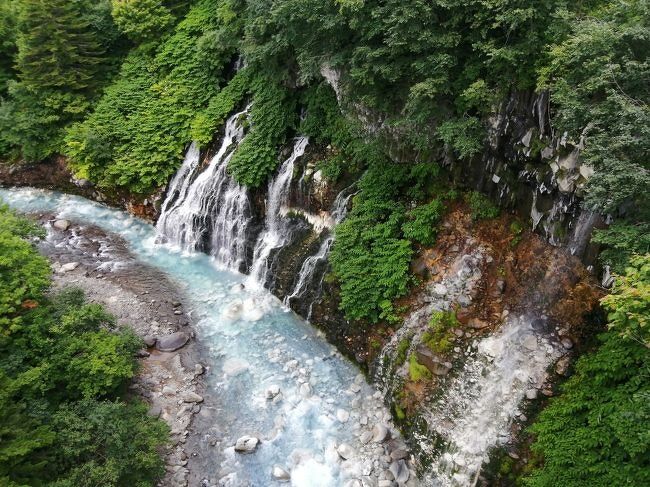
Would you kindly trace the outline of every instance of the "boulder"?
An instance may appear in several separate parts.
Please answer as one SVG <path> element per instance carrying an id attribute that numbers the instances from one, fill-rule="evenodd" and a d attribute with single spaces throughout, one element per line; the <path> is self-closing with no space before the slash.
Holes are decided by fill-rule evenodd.
<path id="1" fill-rule="evenodd" d="M 149 335 L 147 335 L 143 337 L 143 341 L 146 346 L 148 347 L 152 347 L 155 345 L 157 340 L 155 336 Z"/>
<path id="2" fill-rule="evenodd" d="M 564 337 L 566 338 L 562 338 L 561 343 L 564 348 L 568 350 L 572 348 L 573 348 L 573 343 L 571 339 Z"/>
<path id="3" fill-rule="evenodd" d="M 53 227 L 56 229 L 60 231 L 67 231 L 70 226 L 70 222 L 64 219 L 54 220 Z"/>
<path id="4" fill-rule="evenodd" d="M 389 468 L 394 477 L 396 482 L 401 485 L 407 482 L 409 478 L 410 474 L 409 470 L 404 460 L 399 460 L 392 463 Z"/>
<path id="5" fill-rule="evenodd" d="M 273 467 L 272 472 L 272 478 L 280 482 L 287 482 L 289 481 L 291 477 L 289 472 L 283 468 L 277 465 Z"/>
<path id="6" fill-rule="evenodd" d="M 158 338 L 156 342 L 156 347 L 159 351 L 166 352 L 172 352 L 177 350 L 183 347 L 189 340 L 189 335 L 183 332 L 177 332 Z"/>
<path id="7" fill-rule="evenodd" d="M 198 403 L 203 402 L 204 398 L 198 394 L 197 394 L 193 392 L 188 392 L 183 395 L 183 401 L 189 403 Z"/>
<path id="8" fill-rule="evenodd" d="M 344 423 L 346 423 L 349 419 L 350 415 L 348 411 L 342 409 L 338 409 L 336 413 L 336 416 L 339 422 Z"/>
<path id="9" fill-rule="evenodd" d="M 241 453 L 248 454 L 254 452 L 257 447 L 259 443 L 259 439 L 255 437 L 247 436 L 243 436 L 237 440 L 234 448 L 236 452 Z"/>
<path id="10" fill-rule="evenodd" d="M 64 273 L 73 271 L 79 266 L 79 262 L 72 262 L 61 265 L 58 271 L 60 273 Z"/>
<path id="11" fill-rule="evenodd" d="M 277 385 L 271 385 L 266 391 L 266 398 L 270 400 L 276 397 L 280 392 L 280 387 Z"/>
<path id="12" fill-rule="evenodd" d="M 337 448 L 337 452 L 338 454 L 342 459 L 347 460 L 353 457 L 354 455 L 354 449 L 349 445 L 345 443 L 343 443 Z"/>
<path id="13" fill-rule="evenodd" d="M 379 443 L 384 441 L 387 439 L 389 432 L 388 428 L 384 425 L 378 424 L 373 428 L 372 435 L 372 441 Z"/>
<path id="14" fill-rule="evenodd" d="M 432 373 L 439 376 L 443 376 L 448 374 L 452 367 L 451 363 L 446 361 L 432 352 L 427 346 L 420 344 L 416 349 L 416 355 L 419 363 L 425 366 Z"/>

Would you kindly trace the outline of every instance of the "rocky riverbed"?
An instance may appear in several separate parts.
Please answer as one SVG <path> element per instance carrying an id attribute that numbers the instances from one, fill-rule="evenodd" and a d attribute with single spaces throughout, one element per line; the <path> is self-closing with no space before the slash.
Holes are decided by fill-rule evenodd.
<path id="1" fill-rule="evenodd" d="M 37 215 L 48 231 L 47 237 L 38 244 L 39 250 L 52 261 L 53 277 L 53 292 L 71 286 L 83 289 L 89 301 L 100 303 L 115 316 L 119 324 L 130 326 L 144 341 L 147 348 L 139 351 L 140 370 L 130 389 L 150 404 L 150 412 L 167 422 L 171 430 L 171 444 L 165 453 L 166 475 L 160 485 L 166 486 L 186 486 L 189 476 L 200 477 L 205 468 L 198 456 L 200 436 L 194 429 L 194 418 L 199 413 L 205 421 L 216 421 L 211 397 L 206 393 L 205 376 L 209 369 L 202 345 L 196 339 L 190 318 L 184 310 L 184 296 L 174 283 L 156 269 L 136 261 L 127 249 L 124 241 L 93 226 L 75 224 L 66 220 L 57 220 L 51 215 Z"/>

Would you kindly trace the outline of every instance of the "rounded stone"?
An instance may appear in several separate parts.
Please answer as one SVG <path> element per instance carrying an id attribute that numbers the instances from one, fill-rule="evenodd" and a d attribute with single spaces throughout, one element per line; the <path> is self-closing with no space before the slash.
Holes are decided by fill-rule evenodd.
<path id="1" fill-rule="evenodd" d="M 176 332 L 159 338 L 158 338 L 156 343 L 156 347 L 159 351 L 166 352 L 172 352 L 181 348 L 189 341 L 189 335 L 183 332 Z"/>

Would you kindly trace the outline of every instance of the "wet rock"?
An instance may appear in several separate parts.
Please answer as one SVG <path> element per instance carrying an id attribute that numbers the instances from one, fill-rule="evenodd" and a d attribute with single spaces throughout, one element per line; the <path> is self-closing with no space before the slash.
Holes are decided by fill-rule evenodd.
<path id="1" fill-rule="evenodd" d="M 159 351 L 166 352 L 172 352 L 177 350 L 183 347 L 189 340 L 189 335 L 183 332 L 177 332 L 158 338 L 156 343 L 156 347 Z"/>
<path id="2" fill-rule="evenodd" d="M 241 359 L 234 358 L 226 360 L 223 366 L 223 372 L 227 375 L 232 377 L 237 376 L 249 369 L 249 363 Z"/>
<path id="3" fill-rule="evenodd" d="M 350 414 L 348 411 L 342 409 L 338 409 L 336 413 L 336 416 L 339 422 L 344 423 L 345 423 L 349 420 Z"/>
<path id="4" fill-rule="evenodd" d="M 273 479 L 282 482 L 287 482 L 289 481 L 291 477 L 289 472 L 283 468 L 279 466 L 275 465 L 272 470 L 272 474 L 271 474 Z"/>
<path id="5" fill-rule="evenodd" d="M 354 393 L 356 393 L 360 392 L 361 388 L 360 384 L 354 383 L 350 386 L 350 391 Z"/>
<path id="6" fill-rule="evenodd" d="M 419 362 L 435 375 L 442 376 L 448 374 L 452 367 L 451 363 L 448 362 L 434 354 L 427 346 L 420 344 L 416 349 L 416 355 Z"/>
<path id="7" fill-rule="evenodd" d="M 354 455 L 354 451 L 352 447 L 350 445 L 343 443 L 337 448 L 337 452 L 342 459 L 347 460 L 353 457 Z"/>
<path id="8" fill-rule="evenodd" d="M 566 356 L 558 360 L 558 361 L 555 366 L 555 372 L 559 375 L 564 376 L 568 374 L 569 367 L 570 363 L 570 357 Z"/>
<path id="9" fill-rule="evenodd" d="M 155 336 L 150 335 L 146 335 L 143 339 L 144 344 L 148 347 L 153 347 L 156 343 L 157 340 Z"/>
<path id="10" fill-rule="evenodd" d="M 308 383 L 304 383 L 300 385 L 299 391 L 300 395 L 304 398 L 308 398 L 310 397 L 312 393 L 310 385 Z"/>
<path id="11" fill-rule="evenodd" d="M 410 474 L 409 470 L 403 459 L 398 461 L 394 462 L 390 465 L 389 469 L 394 476 L 395 480 L 398 484 L 402 484 L 407 482 L 409 478 Z"/>
<path id="12" fill-rule="evenodd" d="M 241 453 L 248 454 L 254 452 L 257 447 L 259 443 L 259 439 L 255 437 L 247 436 L 243 436 L 237 440 L 234 448 L 236 452 Z"/>
<path id="13" fill-rule="evenodd" d="M 194 374 L 195 376 L 202 375 L 205 371 L 205 369 L 202 364 L 195 364 L 194 370 Z"/>
<path id="14" fill-rule="evenodd" d="M 379 424 L 373 428 L 372 435 L 372 441 L 379 443 L 384 441 L 387 439 L 389 432 L 388 428 L 385 425 Z"/>
<path id="15" fill-rule="evenodd" d="M 360 437 L 360 442 L 363 444 L 367 444 L 373 437 L 373 433 L 369 431 L 365 431 Z"/>
<path id="16" fill-rule="evenodd" d="M 188 392 L 183 395 L 183 401 L 189 403 L 198 403 L 203 402 L 204 398 L 198 394 L 197 394 L 193 392 Z"/>
<path id="17" fill-rule="evenodd" d="M 79 266 L 79 262 L 72 262 L 61 265 L 58 271 L 60 273 L 64 273 L 73 271 Z"/>
<path id="18" fill-rule="evenodd" d="M 390 455 L 391 459 L 395 461 L 405 459 L 408 457 L 408 453 L 406 450 L 402 449 L 397 449 L 393 451 L 392 451 Z"/>
<path id="19" fill-rule="evenodd" d="M 60 231 L 67 231 L 70 226 L 70 222 L 64 219 L 60 219 L 55 221 L 54 220 L 53 227 Z"/>
<path id="20" fill-rule="evenodd" d="M 434 293 L 439 296 L 445 296 L 448 292 L 446 287 L 442 284 L 435 284 L 433 288 Z"/>
<path id="21" fill-rule="evenodd" d="M 266 391 L 266 398 L 270 400 L 276 397 L 280 392 L 280 387 L 277 385 L 271 385 Z"/>
<path id="22" fill-rule="evenodd" d="M 562 338 L 561 343 L 564 348 L 568 350 L 573 348 L 573 341 L 568 338 Z"/>
<path id="23" fill-rule="evenodd" d="M 522 342 L 523 347 L 527 349 L 528 350 L 533 351 L 537 349 L 538 347 L 538 342 L 537 338 L 533 335 L 527 335 Z"/>

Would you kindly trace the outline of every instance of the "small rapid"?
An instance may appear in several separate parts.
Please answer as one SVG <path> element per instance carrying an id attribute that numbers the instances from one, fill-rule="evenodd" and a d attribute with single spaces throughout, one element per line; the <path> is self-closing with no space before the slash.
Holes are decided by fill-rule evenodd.
<path id="1" fill-rule="evenodd" d="M 418 485 L 402 459 L 389 465 L 385 459 L 390 457 L 386 439 L 391 437 L 400 442 L 399 435 L 392 427 L 390 414 L 382 404 L 381 395 L 370 386 L 352 363 L 342 357 L 317 330 L 291 312 L 264 289 L 251 290 L 241 285 L 246 276 L 224 269 L 213 257 L 193 251 L 189 247 L 157 242 L 156 228 L 128 214 L 79 197 L 43 190 L 21 189 L 0 189 L 0 197 L 16 210 L 27 213 L 45 212 L 83 224 L 91 224 L 123 238 L 135 258 L 162 271 L 184 291 L 188 300 L 187 307 L 199 338 L 208 349 L 211 373 L 208 377 L 209 387 L 219 402 L 218 423 L 212 426 L 219 440 L 211 454 L 219 485 L 240 486 L 263 486 L 276 485 L 270 474 L 276 465 L 291 472 L 291 485 L 310 487 L 336 487 L 369 479 L 373 482 L 385 477 L 389 467 L 404 478 L 412 478 L 408 485 Z M 233 450 L 236 440 L 246 434 L 261 438 L 261 444 L 252 455 L 240 455 Z"/>

